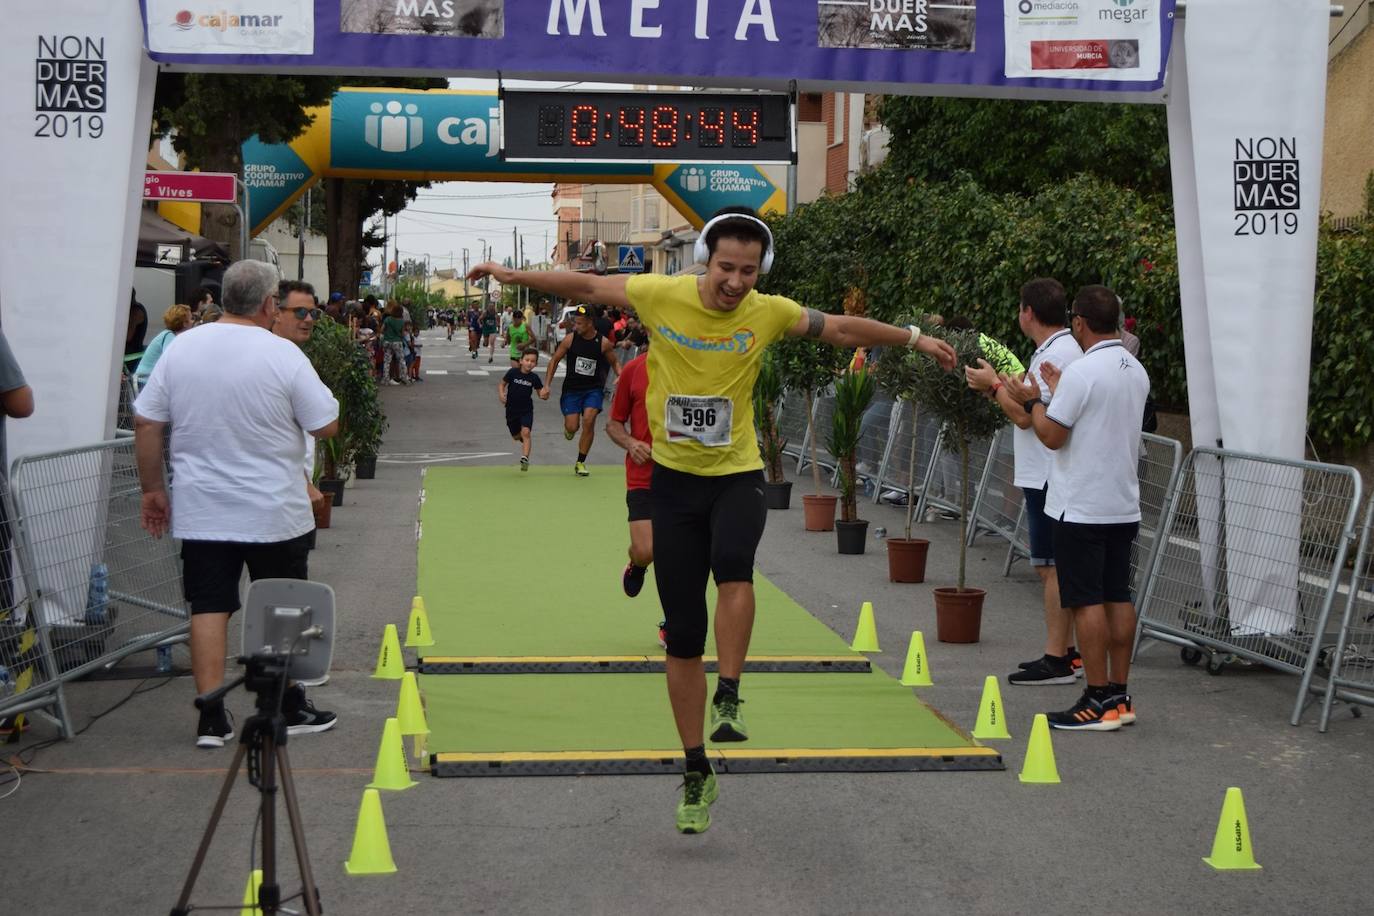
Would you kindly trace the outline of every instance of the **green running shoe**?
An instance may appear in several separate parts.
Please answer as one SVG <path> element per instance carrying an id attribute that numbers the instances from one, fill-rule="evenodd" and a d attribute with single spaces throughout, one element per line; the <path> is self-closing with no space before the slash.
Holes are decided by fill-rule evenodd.
<path id="1" fill-rule="evenodd" d="M 585 477 L 589 476 L 590 472 L 585 463 L 580 461 L 577 461 L 574 466 L 575 474 L 580 477 Z"/>
<path id="2" fill-rule="evenodd" d="M 711 718 L 713 729 L 710 740 L 717 742 L 739 742 L 748 740 L 748 734 L 739 707 L 744 701 L 734 694 L 723 694 L 713 701 Z"/>
<path id="3" fill-rule="evenodd" d="M 701 834 L 709 828 L 711 822 L 709 807 L 718 797 L 719 792 L 716 774 L 705 775 L 695 772 L 689 772 L 684 775 L 683 795 L 676 812 L 676 825 L 679 832 L 686 834 Z"/>

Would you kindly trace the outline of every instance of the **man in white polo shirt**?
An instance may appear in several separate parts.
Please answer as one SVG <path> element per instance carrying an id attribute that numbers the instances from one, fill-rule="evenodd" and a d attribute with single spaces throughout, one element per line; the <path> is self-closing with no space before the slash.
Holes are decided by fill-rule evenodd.
<path id="1" fill-rule="evenodd" d="M 1022 664 L 1007 678 L 1012 685 L 1035 686 L 1071 684 L 1082 674 L 1081 661 L 1073 643 L 1073 615 L 1061 605 L 1055 563 L 1053 520 L 1044 512 L 1048 480 L 1053 453 L 1039 441 L 1021 401 L 1017 400 L 1000 380 L 996 369 L 980 358 L 978 367 L 966 367 L 965 372 L 970 388 L 987 393 L 1017 427 L 1013 435 L 1015 485 L 1022 489 L 1025 502 L 1031 565 L 1042 580 L 1043 602 L 1047 635 L 1043 656 Z M 1018 320 L 1021 331 L 1037 345 L 1026 372 L 1029 379 L 1039 378 L 1041 367 L 1047 362 L 1061 371 L 1082 356 L 1082 350 L 1066 325 L 1067 297 L 1063 286 L 1053 278 L 1039 278 L 1030 281 L 1021 287 Z M 1040 398 L 1049 405 L 1050 391 L 1044 388 Z"/>
<path id="2" fill-rule="evenodd" d="M 168 532 L 182 540 L 183 587 L 191 611 L 190 632 L 193 677 L 198 694 L 213 690 L 223 683 L 229 617 L 240 608 L 239 581 L 245 565 L 251 578 L 308 578 L 307 537 L 315 525 L 302 477 L 303 431 L 323 439 L 337 433 L 339 405 L 297 344 L 271 333 L 279 300 L 277 268 L 263 262 L 248 260 L 234 263 L 223 276 L 223 319 L 185 332 L 165 352 L 136 401 L 135 449 L 142 490 L 142 525 L 157 538 Z M 319 732 L 335 725 L 335 714 L 317 709 L 296 684 L 287 690 L 282 701 L 290 735 Z M 201 710 L 196 746 L 217 749 L 234 737 L 232 720 L 221 702 Z M 170 505 L 161 467 L 164 429 L 172 429 L 169 460 L 173 486 Z"/>
<path id="3" fill-rule="evenodd" d="M 1136 720 L 1127 682 L 1136 619 L 1131 590 L 1130 556 L 1141 516 L 1137 473 L 1140 421 L 1151 385 L 1145 370 L 1121 343 L 1119 329 L 1120 300 L 1106 287 L 1093 285 L 1079 290 L 1069 316 L 1072 332 L 1084 355 L 1062 371 L 1046 360 L 1039 373 L 1054 397 L 1046 408 L 1035 379 L 1001 378 L 1013 398 L 1021 401 L 1039 440 L 1054 453 L 1044 511 L 1055 520 L 1054 544 L 1061 603 L 1072 612 L 1088 686 L 1079 701 L 1066 711 L 1048 714 L 1052 728 L 1075 730 L 1115 730 Z"/>

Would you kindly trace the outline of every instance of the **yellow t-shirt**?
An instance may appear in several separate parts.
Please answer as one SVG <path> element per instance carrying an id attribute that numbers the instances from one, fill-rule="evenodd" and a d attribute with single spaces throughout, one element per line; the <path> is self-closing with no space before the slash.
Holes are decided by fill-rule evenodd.
<path id="1" fill-rule="evenodd" d="M 700 301 L 696 276 L 667 277 L 643 274 L 628 279 L 626 295 L 652 336 L 647 363 L 648 381 L 646 407 L 653 438 L 654 461 L 675 470 L 702 476 L 720 476 L 763 468 L 754 427 L 752 394 L 764 349 L 799 321 L 803 307 L 788 298 L 750 292 L 732 312 L 708 310 Z"/>

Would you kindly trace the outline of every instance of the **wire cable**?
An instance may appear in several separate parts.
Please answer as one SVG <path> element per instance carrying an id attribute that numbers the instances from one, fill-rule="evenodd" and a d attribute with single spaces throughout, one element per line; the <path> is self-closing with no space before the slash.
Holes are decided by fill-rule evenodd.
<path id="1" fill-rule="evenodd" d="M 124 697 L 106 709 L 96 714 L 70 737 L 76 737 L 84 733 L 95 723 L 123 706 L 138 695 L 152 692 L 163 687 L 172 682 L 173 677 L 162 677 L 159 682 L 151 687 L 143 687 L 153 678 L 144 678 Z M 42 772 L 32 768 L 33 756 L 40 751 L 66 740 L 63 736 L 58 736 L 44 740 L 20 749 L 13 759 L 17 759 L 24 769 L 34 772 Z"/>
<path id="2" fill-rule="evenodd" d="M 1328 41 L 1328 47 L 1332 46 L 1354 19 L 1363 7 L 1367 4 L 1368 0 L 1362 0 L 1357 7 L 1349 14 L 1345 17 L 1345 21 L 1335 35 Z"/>

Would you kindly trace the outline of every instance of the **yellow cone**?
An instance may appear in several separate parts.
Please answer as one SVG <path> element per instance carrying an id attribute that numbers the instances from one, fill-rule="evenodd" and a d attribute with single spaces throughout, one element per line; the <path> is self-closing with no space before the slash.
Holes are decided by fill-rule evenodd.
<path id="1" fill-rule="evenodd" d="M 374 769 L 374 776 L 367 788 L 399 791 L 413 787 L 418 784 L 411 778 L 402 738 L 397 720 L 389 717 L 385 723 Z"/>
<path id="2" fill-rule="evenodd" d="M 1007 728 L 1006 719 L 997 678 L 991 675 L 986 677 L 976 724 L 972 736 L 979 739 L 1008 739 L 1012 737 Z"/>
<path id="3" fill-rule="evenodd" d="M 351 854 L 345 865 L 346 872 L 351 875 L 391 874 L 397 871 L 391 852 L 379 794 L 377 789 L 365 789 L 358 817 Z"/>
<path id="4" fill-rule="evenodd" d="M 254 869 L 250 874 L 245 890 L 243 900 L 243 907 L 240 912 L 240 916 L 261 916 L 262 911 L 257 905 L 263 874 L 261 869 Z"/>
<path id="5" fill-rule="evenodd" d="M 421 700 L 415 673 L 407 671 L 403 674 L 396 717 L 398 721 L 401 735 L 409 736 L 429 733 L 427 721 Z"/>
<path id="6" fill-rule="evenodd" d="M 1231 786 L 1226 792 L 1221 814 L 1214 840 L 1211 857 L 1204 857 L 1204 861 L 1215 870 L 1230 870 L 1257 871 L 1263 867 L 1255 862 L 1241 789 Z"/>
<path id="7" fill-rule="evenodd" d="M 927 660 L 923 634 L 919 631 L 913 631 L 900 683 L 904 686 L 932 686 L 933 684 Z"/>
<path id="8" fill-rule="evenodd" d="M 413 600 L 408 624 L 405 644 L 406 648 L 429 647 L 435 644 L 432 635 L 423 598 L 417 595 Z"/>
<path id="9" fill-rule="evenodd" d="M 872 602 L 863 602 L 853 641 L 849 647 L 856 652 L 881 652 L 875 626 L 873 607 Z"/>
<path id="10" fill-rule="evenodd" d="M 1018 777 L 1023 784 L 1059 784 L 1061 780 L 1058 773 L 1046 714 L 1040 713 L 1035 716 L 1021 772 Z"/>
<path id="11" fill-rule="evenodd" d="M 395 624 L 387 624 L 380 649 L 376 669 L 372 677 L 376 679 L 388 679 L 397 680 L 401 679 L 404 671 L 404 661 Z"/>

